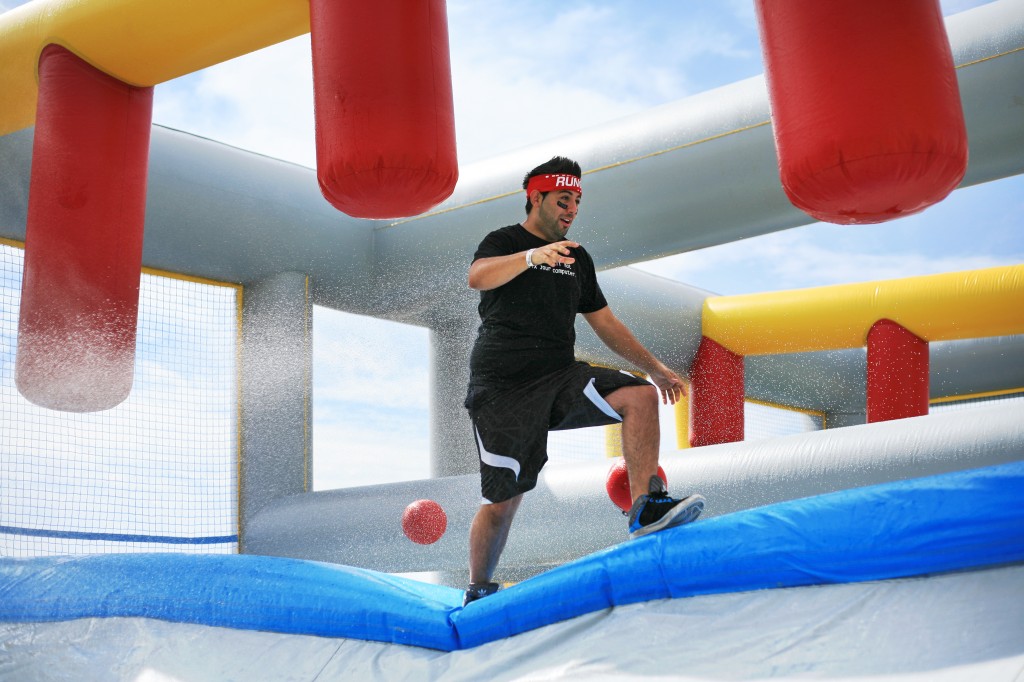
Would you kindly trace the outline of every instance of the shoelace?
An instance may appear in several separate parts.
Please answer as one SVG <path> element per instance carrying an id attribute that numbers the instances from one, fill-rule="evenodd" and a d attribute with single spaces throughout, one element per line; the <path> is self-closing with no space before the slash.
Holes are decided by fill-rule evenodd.
<path id="1" fill-rule="evenodd" d="M 653 501 L 660 501 L 671 500 L 671 499 L 667 492 L 661 492 L 659 493 L 649 493 L 647 496 L 647 502 Z M 621 510 L 621 515 L 628 517 L 631 510 Z"/>

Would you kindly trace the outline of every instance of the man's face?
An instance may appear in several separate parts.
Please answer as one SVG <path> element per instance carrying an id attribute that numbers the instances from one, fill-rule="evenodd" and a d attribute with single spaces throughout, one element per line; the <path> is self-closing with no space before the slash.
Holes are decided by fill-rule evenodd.
<path id="1" fill-rule="evenodd" d="M 560 241 L 564 239 L 568 230 L 577 214 L 581 199 L 580 193 L 568 190 L 547 192 L 547 194 L 536 208 L 538 215 L 537 225 L 540 230 L 549 241 Z"/>

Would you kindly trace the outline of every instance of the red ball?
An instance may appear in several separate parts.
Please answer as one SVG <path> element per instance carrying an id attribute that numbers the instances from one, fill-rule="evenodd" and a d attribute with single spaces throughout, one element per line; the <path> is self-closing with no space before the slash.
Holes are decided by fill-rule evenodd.
<path id="1" fill-rule="evenodd" d="M 616 462 L 611 466 L 606 479 L 606 490 L 612 502 L 623 511 L 628 512 L 632 505 L 632 498 L 627 468 L 624 458 L 616 458 Z M 667 486 L 667 479 L 664 469 L 659 465 L 657 474 Z"/>
<path id="2" fill-rule="evenodd" d="M 407 506 L 402 515 L 402 528 L 405 535 L 412 541 L 418 544 L 431 544 L 437 541 L 445 532 L 447 525 L 447 517 L 441 506 L 433 500 L 423 499 L 412 502 Z"/>

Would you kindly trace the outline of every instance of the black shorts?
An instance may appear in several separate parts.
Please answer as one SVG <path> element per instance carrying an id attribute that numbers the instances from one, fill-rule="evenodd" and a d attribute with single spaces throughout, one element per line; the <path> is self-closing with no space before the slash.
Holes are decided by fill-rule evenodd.
<path id="1" fill-rule="evenodd" d="M 501 502 L 534 488 L 539 474 L 547 460 L 547 432 L 620 423 L 622 419 L 604 398 L 619 388 L 636 385 L 654 387 L 648 382 L 626 372 L 576 362 L 561 370 L 508 388 L 470 387 L 466 402 L 473 425 L 480 460 L 481 490 L 485 502 Z"/>

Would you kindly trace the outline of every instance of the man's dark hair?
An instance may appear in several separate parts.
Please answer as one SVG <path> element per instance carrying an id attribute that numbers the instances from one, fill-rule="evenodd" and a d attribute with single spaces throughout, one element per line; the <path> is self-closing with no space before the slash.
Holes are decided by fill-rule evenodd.
<path id="1" fill-rule="evenodd" d="M 535 176 L 545 174 L 566 174 L 581 178 L 582 173 L 580 165 L 575 161 L 566 157 L 556 156 L 547 161 L 527 173 L 524 177 L 522 185 L 524 191 L 527 187 L 530 179 Z M 525 208 L 528 216 L 532 209 L 532 205 L 528 196 Z M 546 192 L 542 194 L 542 198 L 546 196 Z"/>

